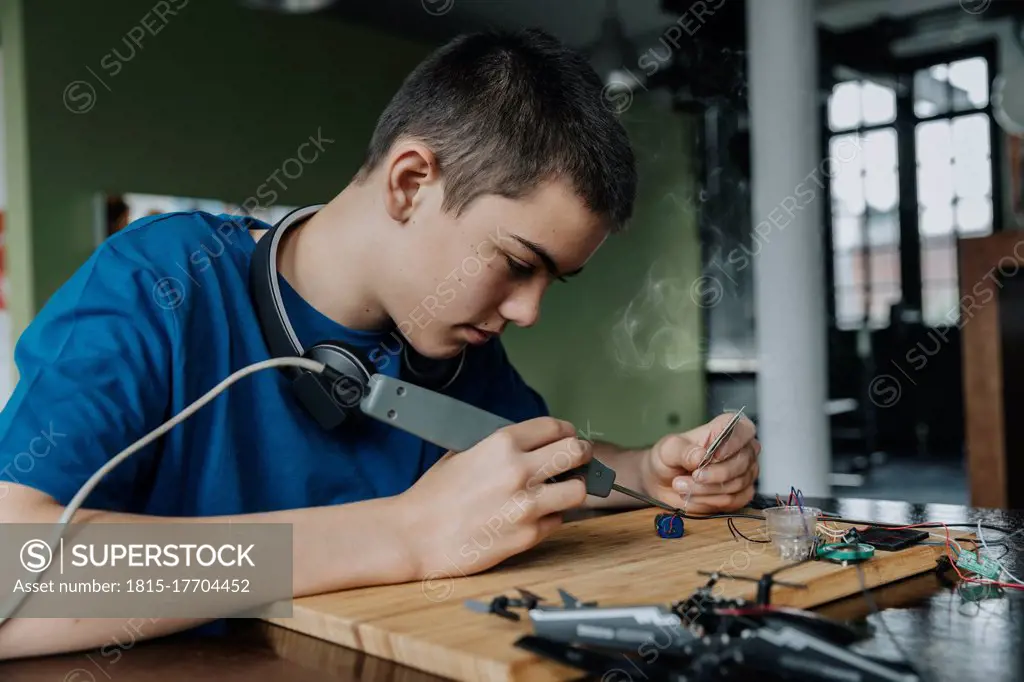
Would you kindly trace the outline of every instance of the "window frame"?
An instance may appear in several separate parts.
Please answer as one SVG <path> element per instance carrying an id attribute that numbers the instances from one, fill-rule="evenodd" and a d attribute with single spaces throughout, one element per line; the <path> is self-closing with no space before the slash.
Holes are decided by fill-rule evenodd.
<path id="1" fill-rule="evenodd" d="M 864 125 L 832 132 L 829 121 L 829 96 L 822 97 L 819 109 L 821 131 L 820 146 L 821 159 L 828 159 L 832 137 L 855 134 L 860 135 L 887 128 L 895 128 L 897 140 L 897 164 L 899 237 L 897 242 L 900 262 L 900 285 L 905 321 L 923 322 L 923 282 L 917 181 L 916 128 L 919 124 L 937 120 L 949 120 L 981 113 L 989 118 L 992 216 L 992 234 L 1004 230 L 1002 132 L 994 118 L 991 92 L 994 78 L 999 72 L 998 45 L 993 39 L 944 50 L 936 50 L 918 55 L 889 60 L 894 68 L 884 75 L 894 78 L 896 94 L 896 116 L 894 122 Z M 986 104 L 982 107 L 918 117 L 914 109 L 914 74 L 920 69 L 981 56 L 987 62 L 989 93 Z M 871 329 L 867 296 L 861 325 L 852 329 L 837 326 L 836 297 L 839 290 L 836 285 L 834 267 L 835 252 L 832 209 L 833 199 L 831 180 L 826 173 L 823 179 L 826 199 L 821 207 L 824 233 L 828 328 L 835 330 L 851 331 L 861 328 Z M 839 65 L 822 64 L 820 75 L 823 91 L 831 93 L 834 86 L 842 81 L 833 77 L 830 67 Z M 866 228 L 862 228 L 862 253 L 867 254 Z M 954 243 L 959 236 L 953 232 Z"/>

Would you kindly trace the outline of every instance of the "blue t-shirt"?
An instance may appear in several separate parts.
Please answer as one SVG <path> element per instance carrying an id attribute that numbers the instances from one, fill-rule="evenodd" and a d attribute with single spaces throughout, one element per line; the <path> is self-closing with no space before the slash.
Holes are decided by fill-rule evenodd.
<path id="1" fill-rule="evenodd" d="M 30 485 L 66 505 L 84 482 L 113 456 L 172 417 L 239 368 L 270 357 L 250 297 L 248 270 L 255 243 L 247 229 L 271 227 L 258 221 L 196 211 L 143 218 L 105 241 L 50 299 L 18 341 L 14 355 L 21 378 L 0 417 L 0 479 Z M 193 517 L 260 512 L 344 503 L 398 494 L 410 487 L 443 453 L 443 449 L 371 418 L 356 432 L 325 432 L 294 398 L 286 376 L 274 367 L 244 377 L 182 423 L 108 473 L 84 503 L 83 507 L 152 515 Z M 517 422 L 548 414 L 544 400 L 525 383 L 509 361 L 498 338 L 481 347 L 470 347 L 461 375 L 444 393 Z M 288 314 L 303 347 L 334 338 L 375 352 L 375 370 L 396 377 L 400 368 L 399 343 L 392 331 L 370 332 L 347 329 L 312 308 L 279 276 Z"/>

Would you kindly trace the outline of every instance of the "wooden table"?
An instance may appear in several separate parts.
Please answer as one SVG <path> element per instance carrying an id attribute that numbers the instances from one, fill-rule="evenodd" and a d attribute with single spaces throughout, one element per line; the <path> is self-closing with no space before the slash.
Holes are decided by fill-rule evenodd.
<path id="1" fill-rule="evenodd" d="M 369 656 L 257 621 L 233 621 L 230 633 L 224 637 L 203 639 L 187 633 L 154 641 L 125 643 L 119 657 L 92 652 L 0 663 L 0 680 L 7 682 L 153 682 L 185 680 L 218 682 L 286 680 L 290 682 L 339 681 L 387 681 L 414 682 L 441 679 Z M 862 597 L 851 597 L 817 609 L 818 613 L 831 617 L 885 624 L 930 680 L 1005 682 L 1024 680 L 1024 593 L 1010 591 L 1002 600 L 963 605 L 956 593 L 943 586 L 934 574 L 927 574 L 872 591 L 881 615 L 876 617 Z M 914 523 L 927 520 L 981 522 L 1024 529 L 1024 511 L 989 510 L 948 505 L 926 505 L 854 499 L 826 499 L 807 502 L 848 517 L 898 523 Z M 1019 577 L 1024 576 L 1024 533 L 1014 541 L 1003 563 Z M 883 627 L 877 636 L 862 646 L 865 650 L 894 655 L 895 649 Z"/>

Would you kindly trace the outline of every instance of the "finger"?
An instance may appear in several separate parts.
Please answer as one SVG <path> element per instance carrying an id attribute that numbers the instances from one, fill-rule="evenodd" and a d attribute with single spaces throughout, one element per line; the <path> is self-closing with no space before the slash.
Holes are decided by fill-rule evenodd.
<path id="1" fill-rule="evenodd" d="M 505 432 L 512 439 L 515 446 L 523 451 L 532 451 L 549 444 L 576 434 L 576 429 L 570 422 L 550 417 L 540 417 L 501 428 L 497 433 Z"/>
<path id="2" fill-rule="evenodd" d="M 687 509 L 687 513 L 700 514 L 706 514 L 736 511 L 748 505 L 754 496 L 754 488 L 752 485 L 735 494 L 726 494 L 714 495 L 698 498 L 693 498 Z"/>
<path id="3" fill-rule="evenodd" d="M 752 422 L 747 417 L 741 417 L 734 427 L 732 431 L 716 451 L 712 461 L 725 461 L 736 456 L 741 451 L 753 442 L 756 430 Z"/>
<path id="4" fill-rule="evenodd" d="M 689 476 L 681 476 L 673 480 L 673 489 L 683 497 L 689 496 L 693 499 L 723 494 L 732 494 L 742 491 L 750 484 L 746 475 L 723 483 L 713 484 L 707 484 L 695 483 Z"/>
<path id="5" fill-rule="evenodd" d="M 587 496 L 584 481 L 577 479 L 571 479 L 559 482 L 543 484 L 535 488 L 534 494 L 530 496 L 530 505 L 528 512 L 532 517 L 537 518 L 579 507 L 583 504 Z"/>
<path id="6" fill-rule="evenodd" d="M 713 421 L 712 425 L 724 421 L 718 430 L 713 433 L 705 427 L 683 434 L 672 434 L 660 440 L 656 446 L 653 460 L 656 474 L 663 477 L 671 475 L 673 469 L 680 468 L 695 472 L 705 462 L 709 446 L 713 440 L 715 434 L 720 432 L 729 421 L 720 417 Z M 729 460 L 755 440 L 751 438 L 746 439 L 747 428 L 742 419 L 728 438 L 720 444 L 713 457 L 707 463 Z"/>
<path id="7" fill-rule="evenodd" d="M 706 454 L 706 450 L 698 443 L 681 434 L 673 434 L 663 438 L 656 444 L 654 455 L 652 459 L 656 474 L 663 478 L 670 476 L 679 469 L 690 471 L 697 469 Z"/>
<path id="8" fill-rule="evenodd" d="M 735 456 L 724 461 L 713 462 L 702 469 L 693 472 L 692 476 L 697 483 L 706 484 L 721 484 L 744 475 L 756 460 L 752 446 L 741 449 Z"/>
<path id="9" fill-rule="evenodd" d="M 714 461 L 723 461 L 732 457 L 744 446 L 752 440 L 756 433 L 756 428 L 751 420 L 745 416 L 741 416 L 735 425 L 732 431 L 718 447 L 714 456 Z M 710 437 L 712 443 L 726 428 L 736 413 L 727 413 L 718 416 L 705 425 L 689 433 L 690 439 L 699 442 L 703 442 Z"/>
<path id="10" fill-rule="evenodd" d="M 549 536 L 563 524 L 563 519 L 561 513 L 552 513 L 537 520 L 536 529 L 532 544 L 536 544 Z"/>
<path id="11" fill-rule="evenodd" d="M 722 462 L 715 462 L 694 469 L 690 472 L 675 470 L 670 472 L 668 477 L 672 478 L 678 492 L 679 487 L 675 483 L 681 484 L 685 482 L 686 486 L 694 488 L 690 495 L 695 494 L 698 488 L 705 492 L 720 491 L 722 484 L 732 479 L 741 477 L 750 467 L 754 460 L 753 451 L 748 451 Z"/>
<path id="12" fill-rule="evenodd" d="M 542 481 L 583 465 L 592 459 L 593 448 L 590 443 L 575 436 L 571 436 L 524 454 L 522 460 L 527 470 L 530 481 Z"/>
<path id="13" fill-rule="evenodd" d="M 740 492 L 753 484 L 759 473 L 759 466 L 755 461 L 751 467 L 738 476 L 719 483 L 695 482 L 691 476 L 677 476 L 672 483 L 674 490 L 685 498 L 688 495 L 695 498 L 699 497 L 722 494 L 731 494 Z"/>

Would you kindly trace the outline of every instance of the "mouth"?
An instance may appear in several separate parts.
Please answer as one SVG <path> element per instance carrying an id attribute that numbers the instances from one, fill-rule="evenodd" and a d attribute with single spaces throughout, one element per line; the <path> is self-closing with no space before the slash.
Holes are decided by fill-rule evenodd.
<path id="1" fill-rule="evenodd" d="M 485 343 L 495 336 L 497 336 L 497 333 L 481 329 L 474 326 L 470 325 L 466 327 L 467 335 L 471 344 L 480 345 Z"/>

